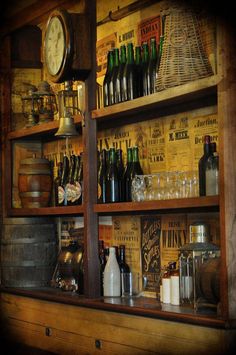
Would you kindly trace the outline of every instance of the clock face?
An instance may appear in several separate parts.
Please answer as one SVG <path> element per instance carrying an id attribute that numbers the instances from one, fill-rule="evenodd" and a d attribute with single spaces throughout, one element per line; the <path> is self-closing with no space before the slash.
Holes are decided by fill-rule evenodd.
<path id="1" fill-rule="evenodd" d="M 65 43 L 66 42 L 65 37 L 64 29 L 62 23 L 58 17 L 54 16 L 51 19 L 48 25 L 45 37 L 45 58 L 46 64 L 48 71 L 51 75 L 57 75 L 59 72 L 63 63 L 66 48 Z"/>

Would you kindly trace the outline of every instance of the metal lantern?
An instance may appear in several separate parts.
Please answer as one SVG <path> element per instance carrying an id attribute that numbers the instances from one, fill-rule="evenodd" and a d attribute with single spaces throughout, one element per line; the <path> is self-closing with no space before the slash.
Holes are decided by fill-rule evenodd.
<path id="1" fill-rule="evenodd" d="M 39 123 L 44 123 L 53 120 L 54 116 L 57 112 L 57 108 L 56 97 L 47 81 L 43 81 L 39 84 L 38 88 L 38 92 L 37 90 L 36 95 L 38 95 L 39 101 Z"/>
<path id="2" fill-rule="evenodd" d="M 29 90 L 28 91 L 27 95 L 23 95 L 21 96 L 22 104 L 22 111 L 24 115 L 27 119 L 26 127 L 30 127 L 35 125 L 38 123 L 39 111 L 39 98 L 37 94 L 37 89 L 35 86 L 31 85 Z"/>
<path id="3" fill-rule="evenodd" d="M 66 81 L 64 85 L 65 86 L 64 90 L 59 91 L 58 96 L 58 105 L 59 117 L 60 121 L 58 130 L 55 134 L 55 136 L 65 137 L 76 136 L 78 135 L 74 122 L 73 115 L 77 114 L 81 111 L 80 110 L 78 106 L 78 94 L 76 90 L 73 90 L 73 86 L 71 81 Z"/>
<path id="4" fill-rule="evenodd" d="M 180 270 L 180 300 L 182 304 L 193 304 L 195 310 L 197 310 L 201 307 L 209 307 L 213 309 L 216 309 L 219 302 L 220 295 L 219 294 L 219 279 L 220 257 L 220 248 L 214 244 L 210 243 L 210 230 L 209 225 L 199 222 L 191 225 L 189 230 L 190 234 L 190 243 L 186 244 L 180 248 L 179 266 Z"/>
<path id="5" fill-rule="evenodd" d="M 73 90 L 73 82 L 71 81 L 65 81 L 64 86 L 64 90 L 59 91 L 58 94 L 58 103 L 59 117 L 63 117 L 67 115 L 71 115 L 72 116 L 78 114 L 79 109 L 78 102 L 78 95 L 77 90 Z"/>

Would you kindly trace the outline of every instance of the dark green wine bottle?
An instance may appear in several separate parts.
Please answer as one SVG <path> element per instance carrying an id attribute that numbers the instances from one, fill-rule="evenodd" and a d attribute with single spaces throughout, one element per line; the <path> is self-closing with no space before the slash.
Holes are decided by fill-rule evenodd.
<path id="1" fill-rule="evenodd" d="M 72 201 L 72 195 L 74 180 L 75 161 L 75 155 L 73 154 L 71 154 L 70 159 L 70 165 L 69 172 L 68 181 L 66 185 L 67 203 L 67 205 L 72 205 L 71 199 Z"/>
<path id="2" fill-rule="evenodd" d="M 118 73 L 116 78 L 116 82 L 115 99 L 115 103 L 118 103 L 124 101 L 123 84 L 123 79 L 122 81 L 125 66 L 126 62 L 126 46 L 124 45 L 123 44 L 120 48 L 120 60 Z"/>
<path id="3" fill-rule="evenodd" d="M 62 162 L 59 162 L 57 168 L 57 175 L 54 181 L 54 188 L 55 202 L 55 206 L 59 206 L 59 200 L 58 195 L 59 191 L 58 190 L 59 186 L 61 186 L 61 182 L 62 176 L 63 166 Z"/>
<path id="4" fill-rule="evenodd" d="M 112 105 L 116 103 L 116 95 L 117 97 L 116 90 L 116 83 L 118 74 L 119 66 L 119 50 L 118 48 L 114 48 L 113 50 L 114 60 L 111 76 L 109 83 L 109 89 L 110 105 Z"/>
<path id="5" fill-rule="evenodd" d="M 109 159 L 109 163 L 107 171 L 106 180 L 106 202 L 110 203 L 115 202 L 119 202 L 119 192 L 118 175 L 118 171 L 116 161 L 116 155 L 115 148 L 110 148 Z"/>
<path id="6" fill-rule="evenodd" d="M 139 97 L 143 96 L 143 88 L 142 73 L 142 69 L 141 46 L 136 46 L 135 49 L 135 64 L 136 74 L 137 92 L 137 97 Z"/>
<path id="7" fill-rule="evenodd" d="M 78 177 L 80 162 L 80 157 L 79 155 L 75 155 L 75 163 L 74 174 L 72 179 L 71 190 L 71 199 L 70 203 L 71 205 L 75 205 L 77 204 L 78 196 L 78 189 L 77 187 Z"/>
<path id="8" fill-rule="evenodd" d="M 149 86 L 148 73 L 149 55 L 149 49 L 147 41 L 142 44 L 142 72 L 143 90 L 143 95 L 145 96 L 149 94 L 150 90 Z"/>
<path id="9" fill-rule="evenodd" d="M 111 78 L 112 71 L 114 63 L 114 61 L 113 50 L 109 50 L 107 56 L 107 68 L 104 79 L 103 84 L 103 97 L 104 107 L 111 105 L 111 101 L 109 93 L 109 85 Z"/>
<path id="10" fill-rule="evenodd" d="M 64 154 L 63 159 L 63 167 L 62 171 L 61 184 L 58 188 L 58 202 L 59 206 L 67 205 L 67 204 L 66 185 L 68 181 L 69 173 L 69 160 L 66 154 Z"/>
<path id="11" fill-rule="evenodd" d="M 123 186 L 124 186 L 123 182 L 124 170 L 123 157 L 123 153 L 121 149 L 117 149 L 116 153 L 117 157 L 117 162 L 118 176 L 119 194 L 119 201 L 122 202 L 124 201 L 124 191 Z"/>
<path id="12" fill-rule="evenodd" d="M 127 161 L 126 166 L 124 172 L 123 182 L 124 188 L 124 201 L 131 201 L 131 175 L 130 175 L 132 163 L 132 147 L 128 147 L 127 150 Z"/>
<path id="13" fill-rule="evenodd" d="M 101 153 L 100 151 L 99 160 L 100 160 L 98 174 L 98 203 L 106 203 L 106 149 L 102 149 Z"/>
<path id="14" fill-rule="evenodd" d="M 119 260 L 118 264 L 119 262 L 120 272 L 123 273 L 128 273 L 130 272 L 130 268 L 126 261 L 125 250 L 125 245 L 120 245 L 118 248 L 119 259 L 117 260 Z"/>
<path id="15" fill-rule="evenodd" d="M 77 204 L 81 205 L 82 204 L 83 196 L 83 152 L 81 152 L 80 155 L 80 162 L 78 174 L 78 179 L 77 183 L 78 191 L 79 198 L 78 199 Z"/>
<path id="16" fill-rule="evenodd" d="M 128 43 L 127 48 L 127 61 L 124 69 L 123 78 L 124 102 L 125 101 L 135 99 L 137 96 L 137 90 L 136 75 L 134 57 L 133 43 Z"/>
<path id="17" fill-rule="evenodd" d="M 151 94 L 155 92 L 156 75 L 157 71 L 157 50 L 156 39 L 155 37 L 150 39 L 150 57 L 148 65 L 148 77 L 147 75 L 148 83 L 148 94 Z"/>

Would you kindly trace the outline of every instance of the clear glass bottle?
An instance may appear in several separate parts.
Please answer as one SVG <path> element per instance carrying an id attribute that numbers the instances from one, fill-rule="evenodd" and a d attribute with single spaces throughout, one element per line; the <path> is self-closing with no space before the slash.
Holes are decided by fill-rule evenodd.
<path id="1" fill-rule="evenodd" d="M 104 282 L 103 293 L 104 297 L 120 297 L 121 293 L 121 280 L 119 264 L 118 264 L 116 256 L 116 250 L 114 247 L 110 247 L 109 250 L 109 255 L 104 271 Z"/>

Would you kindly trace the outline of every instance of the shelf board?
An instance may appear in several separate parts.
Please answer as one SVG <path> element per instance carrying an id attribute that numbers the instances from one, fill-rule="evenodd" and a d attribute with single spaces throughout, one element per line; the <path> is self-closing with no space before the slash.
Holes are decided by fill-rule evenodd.
<path id="1" fill-rule="evenodd" d="M 84 207 L 80 205 L 81 206 L 68 206 L 52 207 L 32 208 L 13 208 L 9 210 L 8 211 L 8 215 L 11 216 L 46 216 L 69 215 L 80 215 L 84 213 Z"/>
<path id="2" fill-rule="evenodd" d="M 147 110 L 155 108 L 159 108 L 189 101 L 199 99 L 208 95 L 215 94 L 217 89 L 217 84 L 219 83 L 220 77 L 219 75 L 215 75 L 208 77 L 177 86 L 146 96 L 135 99 L 130 101 L 124 102 L 92 111 L 92 118 L 97 120 L 101 119 L 105 119 L 117 116 L 121 117 L 129 115 L 139 113 L 142 109 L 142 113 Z"/>
<path id="3" fill-rule="evenodd" d="M 115 203 L 103 204 L 94 204 L 94 212 L 101 213 L 115 213 L 130 212 L 161 211 L 167 210 L 198 209 L 208 208 L 217 209 L 219 208 L 219 196 L 202 196 L 204 197 L 199 197 L 179 199 L 159 200 L 154 201 L 132 202 Z"/>
<path id="4" fill-rule="evenodd" d="M 24 128 L 14 131 L 9 132 L 7 136 L 7 140 L 12 140 L 21 138 L 34 136 L 38 135 L 51 134 L 56 132 L 56 131 L 59 127 L 59 120 L 55 120 L 53 121 L 36 125 L 28 128 Z M 79 124 L 83 121 L 81 115 L 75 115 L 77 116 L 73 116 L 75 124 Z"/>

